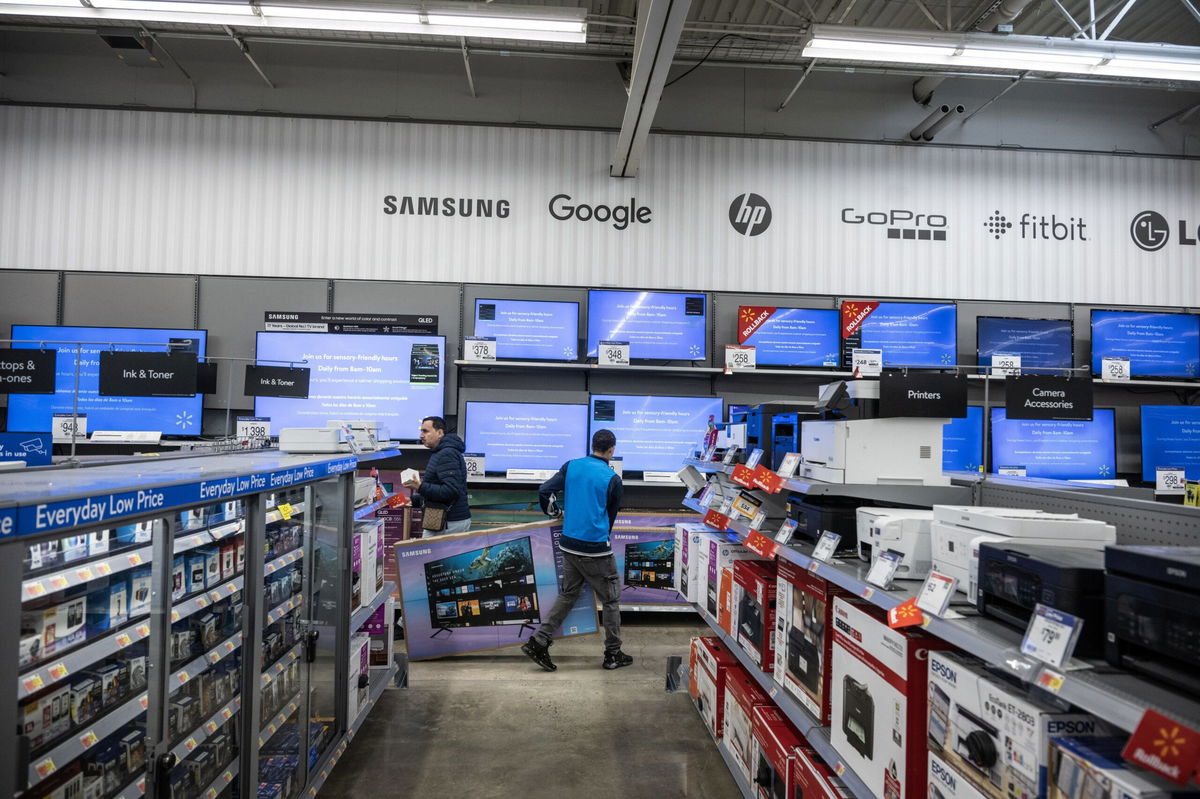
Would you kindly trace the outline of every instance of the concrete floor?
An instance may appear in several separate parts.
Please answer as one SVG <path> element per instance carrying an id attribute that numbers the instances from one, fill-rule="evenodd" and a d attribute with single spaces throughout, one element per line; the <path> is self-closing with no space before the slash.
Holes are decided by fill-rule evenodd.
<path id="1" fill-rule="evenodd" d="M 328 797 L 444 797 L 556 799 L 571 797 L 739 799 L 740 794 L 686 692 L 664 693 L 664 674 L 667 655 L 687 656 L 689 639 L 709 629 L 691 614 L 623 615 L 624 650 L 636 659 L 633 666 L 613 671 L 600 669 L 602 640 L 596 635 L 557 641 L 551 651 L 559 670 L 544 673 L 513 646 L 488 653 L 411 664 L 409 689 L 386 691 L 321 791 Z"/>

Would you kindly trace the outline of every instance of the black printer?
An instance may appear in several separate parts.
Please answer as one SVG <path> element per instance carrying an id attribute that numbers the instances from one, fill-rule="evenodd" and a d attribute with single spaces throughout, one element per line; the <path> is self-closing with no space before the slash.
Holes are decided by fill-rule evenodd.
<path id="1" fill-rule="evenodd" d="M 1142 673 L 1193 694 L 1200 694 L 1200 581 L 1200 546 L 1148 546 L 1108 546 L 1105 551 L 1106 579 L 1105 621 L 1106 631 L 1105 659 L 1112 665 Z"/>

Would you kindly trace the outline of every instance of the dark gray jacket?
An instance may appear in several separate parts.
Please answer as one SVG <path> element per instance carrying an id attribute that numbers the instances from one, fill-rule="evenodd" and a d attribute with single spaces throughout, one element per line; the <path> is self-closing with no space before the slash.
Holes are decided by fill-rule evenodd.
<path id="1" fill-rule="evenodd" d="M 465 444 L 458 435 L 447 433 L 442 439 L 438 446 L 433 450 L 417 493 L 426 501 L 447 506 L 446 520 L 450 522 L 460 521 L 470 518 L 466 481 L 466 467 L 463 455 Z"/>

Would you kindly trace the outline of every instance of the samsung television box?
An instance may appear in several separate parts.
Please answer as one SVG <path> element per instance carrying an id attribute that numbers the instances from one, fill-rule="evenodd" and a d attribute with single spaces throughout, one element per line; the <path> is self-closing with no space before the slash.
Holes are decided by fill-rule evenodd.
<path id="1" fill-rule="evenodd" d="M 741 668 L 729 670 L 726 681 L 723 729 L 723 741 L 732 756 L 737 768 L 748 781 L 753 780 L 752 767 L 753 711 L 756 707 L 774 705 L 773 701 L 754 678 Z"/>
<path id="2" fill-rule="evenodd" d="M 692 638 L 690 692 L 709 731 L 719 741 L 723 734 L 725 695 L 728 672 L 740 668 L 735 655 L 727 649 L 721 641 L 714 637 Z"/>
<path id="3" fill-rule="evenodd" d="M 793 764 L 791 780 L 792 792 L 787 796 L 791 799 L 853 799 L 853 795 L 829 765 L 824 762 L 815 750 L 803 745 L 797 748 L 796 757 Z"/>
<path id="4" fill-rule="evenodd" d="M 804 741 L 797 730 L 776 706 L 760 706 L 753 709 L 752 770 L 751 779 L 754 795 L 760 799 L 777 799 L 781 797 L 791 797 L 795 794 L 790 782 L 798 750 Z"/>
<path id="5" fill-rule="evenodd" d="M 829 725 L 830 707 L 830 660 L 832 641 L 833 599 L 838 596 L 851 596 L 848 592 L 789 561 L 780 559 L 778 563 L 775 636 L 775 679 L 824 725 Z"/>
<path id="6" fill-rule="evenodd" d="M 926 720 L 927 715 L 928 659 L 932 651 L 953 648 L 948 643 L 911 628 L 891 629 L 882 610 L 862 602 L 837 596 L 834 600 L 831 690 L 831 742 L 848 766 L 876 796 L 888 799 L 925 799 L 927 795 Z"/>
<path id="7" fill-rule="evenodd" d="M 699 564 L 701 546 L 706 544 L 711 529 L 702 524 L 690 523 L 676 523 L 675 528 L 675 558 L 673 586 L 683 599 L 690 603 L 702 603 L 702 595 L 700 591 Z"/>
<path id="8" fill-rule="evenodd" d="M 774 666 L 774 638 L 776 603 L 776 567 L 773 561 L 742 560 L 734 563 L 731 600 L 732 633 L 739 645 L 762 671 L 770 673 Z"/>

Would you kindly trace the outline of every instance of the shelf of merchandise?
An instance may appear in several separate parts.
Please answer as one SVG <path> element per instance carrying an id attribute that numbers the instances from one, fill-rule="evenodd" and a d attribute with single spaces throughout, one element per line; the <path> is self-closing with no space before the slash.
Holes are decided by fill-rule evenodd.
<path id="1" fill-rule="evenodd" d="M 303 557 L 303 547 L 299 547 L 264 564 L 264 575 L 271 574 Z"/>
<path id="2" fill-rule="evenodd" d="M 172 673 L 168 683 L 170 692 L 173 693 L 179 688 L 206 671 L 242 646 L 242 634 L 238 632 L 214 647 L 206 653 L 194 659 L 182 668 Z"/>
<path id="3" fill-rule="evenodd" d="M 276 507 L 266 511 L 266 522 L 268 524 L 285 520 L 283 512 Z M 290 505 L 291 509 L 289 517 L 301 515 L 305 512 L 305 503 L 300 502 Z"/>
<path id="4" fill-rule="evenodd" d="M 266 616 L 266 624 L 269 625 L 277 622 L 293 610 L 301 606 L 303 602 L 303 595 L 298 593 L 292 597 L 269 611 Z"/>
<path id="5" fill-rule="evenodd" d="M 213 735 L 231 719 L 241 709 L 241 698 L 239 696 L 234 698 L 193 731 L 180 743 L 170 751 L 178 761 L 182 761 L 197 747 Z"/>
<path id="6" fill-rule="evenodd" d="M 18 681 L 18 698 L 22 699 L 85 669 L 135 642 L 143 640 L 150 635 L 149 623 L 143 622 L 129 625 L 113 633 L 109 634 L 58 659 L 53 659 L 22 673 Z M 149 614 L 143 614 L 136 618 L 145 618 Z"/>
<path id="7" fill-rule="evenodd" d="M 410 444 L 398 443 L 394 441 L 385 442 L 386 446 L 375 451 L 357 453 L 356 458 L 360 463 L 399 457 L 402 450 L 417 450 L 426 449 L 423 444 L 416 443 Z"/>
<path id="8" fill-rule="evenodd" d="M 261 729 L 258 739 L 258 745 L 260 750 L 290 717 L 298 710 L 302 692 L 297 691 L 295 695 L 284 704 L 277 713 L 273 715 Z"/>
<path id="9" fill-rule="evenodd" d="M 231 783 L 238 774 L 240 765 L 238 759 L 235 758 L 213 781 L 203 792 L 198 795 L 204 799 L 214 799 L 226 787 Z"/>
<path id="10" fill-rule="evenodd" d="M 75 732 L 49 751 L 31 758 L 28 773 L 28 787 L 32 788 L 56 772 L 60 765 L 68 764 L 80 757 L 89 749 L 144 713 L 148 705 L 148 694 L 143 693 L 128 700 L 99 718 L 89 727 L 81 732 Z"/>
<path id="11" fill-rule="evenodd" d="M 359 508 L 354 511 L 354 521 L 361 521 L 372 515 L 381 508 L 387 505 L 390 496 L 386 496 L 381 499 Z"/>
<path id="12" fill-rule="evenodd" d="M 114 795 L 111 799 L 135 799 L 145 794 L 146 780 L 146 775 L 144 770 L 132 776 L 127 784 Z"/>
<path id="13" fill-rule="evenodd" d="M 711 374 L 722 373 L 725 369 L 703 366 L 656 366 L 640 365 L 618 366 L 602 366 L 595 363 L 522 361 L 484 361 L 454 360 L 456 366 L 472 369 L 514 368 L 519 369 L 542 369 L 580 371 L 681 372 L 697 374 Z"/>
<path id="14" fill-rule="evenodd" d="M 513 485 L 523 485 L 536 486 L 545 481 L 533 479 L 511 479 L 503 477 L 468 477 L 468 485 L 490 484 Z M 663 480 L 623 479 L 623 486 L 648 486 L 674 488 L 678 489 L 684 485 L 682 481 L 676 480 L 667 481 Z"/>
<path id="15" fill-rule="evenodd" d="M 50 593 L 58 592 L 85 584 L 91 581 L 123 572 L 141 565 L 149 563 L 152 557 L 152 547 L 146 546 L 134 550 L 112 555 L 101 560 L 83 561 L 55 572 L 38 576 L 22 582 L 22 593 L 23 601 L 30 601 Z"/>
<path id="16" fill-rule="evenodd" d="M 742 773 L 732 754 L 724 744 L 712 736 L 712 731 L 708 730 L 713 744 L 721 755 L 729 771 L 730 775 L 744 799 L 758 799 L 755 790 Z M 708 729 L 706 724 L 702 721 L 703 726 Z"/>
<path id="17" fill-rule="evenodd" d="M 174 554 L 178 554 L 207 544 L 214 543 L 234 535 L 244 532 L 244 520 L 239 519 L 234 521 L 222 524 L 216 527 L 204 528 L 194 532 L 190 528 L 186 534 L 177 536 L 174 543 Z"/>
<path id="18" fill-rule="evenodd" d="M 351 616 L 350 627 L 351 632 L 359 630 L 396 590 L 396 585 L 388 580 L 381 589 L 369 603 L 353 612 Z"/>
<path id="19" fill-rule="evenodd" d="M 237 576 L 214 588 L 181 601 L 173 607 L 171 614 L 172 623 L 176 622 L 206 608 L 210 605 L 215 603 L 242 590 L 244 583 L 244 577 Z"/>
<path id="20" fill-rule="evenodd" d="M 299 659 L 304 643 L 301 641 L 294 644 L 291 649 L 286 652 L 270 665 L 263 669 L 260 684 L 264 686 L 283 673 L 291 663 Z"/>
<path id="21" fill-rule="evenodd" d="M 377 701 L 394 677 L 398 669 L 394 662 L 386 666 L 371 667 L 369 680 L 370 687 L 368 699 L 357 716 L 350 724 L 342 740 L 334 748 L 333 753 L 324 765 L 310 777 L 309 785 L 303 793 L 311 799 L 316 797 L 349 744 L 353 739 L 374 707 Z"/>
<path id="22" fill-rule="evenodd" d="M 1043 679 L 1053 686 L 1061 676 L 1061 684 L 1055 692 L 1058 697 L 1127 731 L 1134 730 L 1146 709 L 1152 709 L 1194 728 L 1200 728 L 1200 702 L 1160 686 L 1143 677 L 1113 669 L 1101 661 L 1089 662 L 1073 660 L 1062 669 L 1050 669 L 1020 652 L 1023 633 L 994 620 L 980 616 L 960 595 L 945 618 L 925 614 L 923 626 L 926 631 L 999 668 L 1023 682 L 1036 685 Z M 867 564 L 856 560 L 816 561 L 811 556 L 812 545 L 780 546 L 778 556 L 794 563 L 885 610 L 889 610 L 915 595 L 923 582 L 915 580 L 899 581 L 888 591 L 866 583 Z M 750 533 L 746 520 L 731 520 L 729 527 L 743 537 Z M 703 513 L 695 500 L 687 499 L 684 505 Z"/>
<path id="23" fill-rule="evenodd" d="M 694 612 L 694 607 L 688 604 L 621 604 L 619 609 L 623 612 L 657 612 L 680 613 Z"/>

